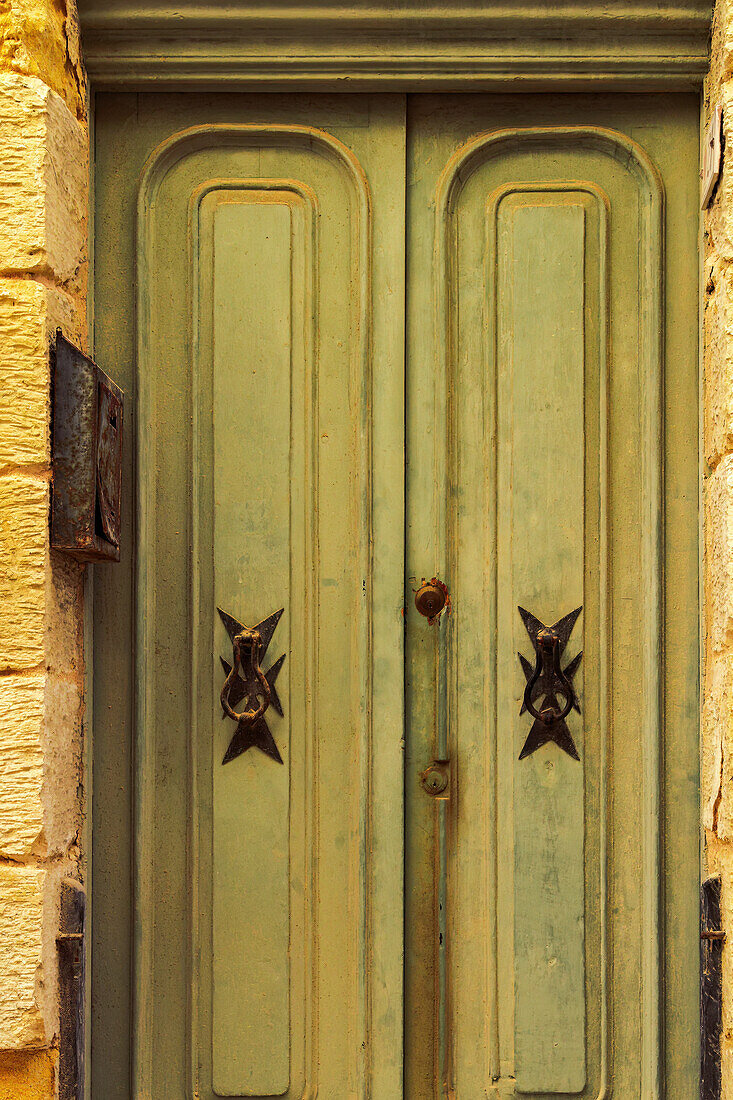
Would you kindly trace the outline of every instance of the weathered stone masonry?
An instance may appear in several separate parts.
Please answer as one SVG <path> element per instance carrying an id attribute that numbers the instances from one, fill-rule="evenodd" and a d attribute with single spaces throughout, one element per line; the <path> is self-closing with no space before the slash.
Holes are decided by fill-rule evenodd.
<path id="1" fill-rule="evenodd" d="M 73 0 L 0 0 L 0 493 L 0 1100 L 53 1097 L 56 1092 L 57 995 L 55 946 L 60 878 L 81 875 L 81 733 L 83 717 L 82 568 L 48 550 L 48 506 L 50 482 L 48 345 L 56 326 L 85 346 L 87 166 L 86 89 Z M 726 146 L 723 174 L 705 219 L 703 400 L 704 492 L 704 558 L 703 813 L 709 871 L 721 871 L 728 943 L 725 950 L 724 1100 L 733 1100 L 733 151 L 733 0 L 718 0 L 714 14 L 710 73 L 705 90 L 706 116 L 717 101 L 723 103 Z"/>
<path id="2" fill-rule="evenodd" d="M 49 551 L 48 512 L 51 475 L 49 437 L 49 341 L 58 326 L 73 340 L 85 344 L 88 158 L 85 79 L 81 65 L 75 9 L 63 0 L 0 0 L 0 461 L 0 1100 L 55 1097 L 58 1035 L 56 943 L 60 879 L 82 875 L 80 843 L 82 792 L 83 648 L 83 572 L 80 566 Z"/>
<path id="3" fill-rule="evenodd" d="M 722 176 L 704 221 L 703 320 L 704 600 L 702 759 L 702 814 L 706 833 L 708 870 L 722 874 L 724 921 L 729 940 L 724 952 L 723 1100 L 733 1099 L 733 852 L 733 153 L 733 3 L 729 0 L 718 0 L 714 13 L 710 74 L 705 85 L 705 119 L 717 103 L 723 104 L 725 145 Z"/>

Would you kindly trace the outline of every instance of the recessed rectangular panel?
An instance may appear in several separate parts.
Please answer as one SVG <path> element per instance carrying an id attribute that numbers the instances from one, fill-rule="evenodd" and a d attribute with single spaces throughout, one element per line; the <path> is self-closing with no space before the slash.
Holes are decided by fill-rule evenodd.
<path id="1" fill-rule="evenodd" d="M 291 213 L 288 205 L 260 191 L 241 191 L 216 206 L 214 225 L 213 352 L 214 374 L 214 584 L 216 600 L 228 612 L 252 625 L 282 607 L 286 608 L 266 656 L 265 669 L 288 648 L 290 598 L 291 282 Z M 213 1087 L 218 1096 L 275 1096 L 287 1092 L 289 1081 L 289 998 L 290 882 L 288 728 L 288 660 L 277 680 L 286 718 L 269 711 L 266 717 L 284 762 L 282 766 L 254 747 L 224 766 L 221 760 L 236 726 L 228 720 L 215 725 L 213 773 Z M 231 662 L 231 645 L 220 623 L 215 624 L 217 649 Z M 215 668 L 214 684 L 222 686 L 221 667 Z"/>
<path id="2" fill-rule="evenodd" d="M 516 608 L 520 604 L 549 626 L 584 603 L 584 355 L 585 209 L 579 196 L 527 192 L 508 196 L 499 204 L 497 231 L 498 441 L 499 589 L 506 597 L 499 626 L 502 650 L 523 653 L 534 666 L 535 652 Z M 517 712 L 525 681 L 517 661 L 515 682 L 500 698 L 499 738 L 513 743 L 513 805 L 500 822 L 500 829 L 513 828 L 513 841 L 501 849 L 514 861 L 499 870 L 513 881 L 514 1027 L 516 1090 L 523 1093 L 578 1093 L 584 1089 L 586 1075 L 584 929 L 584 781 L 581 719 L 573 713 L 567 724 L 581 758 L 580 762 L 551 742 L 518 759 L 533 719 Z M 563 664 L 582 647 L 582 615 L 562 658 Z M 574 682 L 582 697 L 582 668 Z"/>

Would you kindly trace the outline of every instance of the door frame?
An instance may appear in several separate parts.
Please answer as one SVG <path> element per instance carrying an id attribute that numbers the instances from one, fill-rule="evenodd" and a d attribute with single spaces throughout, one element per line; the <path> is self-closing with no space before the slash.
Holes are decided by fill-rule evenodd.
<path id="1" fill-rule="evenodd" d="M 214 10 L 203 19 L 185 7 L 176 19 L 166 14 L 165 0 L 152 0 L 132 12 L 118 0 L 80 0 L 83 50 L 90 82 L 90 143 L 94 149 L 94 103 L 96 91 L 257 92 L 341 92 L 374 91 L 414 93 L 431 91 L 604 92 L 695 90 L 701 95 L 709 61 L 710 7 L 699 0 L 681 0 L 673 17 L 655 11 L 640 0 L 626 2 L 622 16 L 612 19 L 601 1 L 566 0 L 553 16 L 529 15 L 517 0 L 496 15 L 486 8 L 451 5 L 416 12 L 404 11 L 396 19 L 387 4 L 363 17 L 357 8 L 342 9 L 332 0 L 315 9 L 298 0 L 290 7 L 291 18 L 283 23 L 276 5 L 251 13 L 243 5 Z M 93 632 L 105 627 L 104 612 L 94 614 L 93 575 L 88 585 L 86 645 L 89 712 L 93 715 Z M 94 349 L 93 250 L 94 228 L 93 203 L 90 210 L 89 345 Z M 87 723 L 86 768 L 88 805 L 92 798 L 93 716 Z M 87 814 L 87 851 L 91 853 L 91 812 Z M 90 193 L 94 195 L 94 156 L 90 156 Z M 87 884 L 92 898 L 90 857 Z M 93 931 L 92 907 L 88 925 Z"/>
<path id="2" fill-rule="evenodd" d="M 559 0 L 554 10 L 528 10 L 517 0 L 502 5 L 498 12 L 476 0 L 411 9 L 383 3 L 362 10 L 363 0 L 349 6 L 327 0 L 315 7 L 306 0 L 293 0 L 284 19 L 277 4 L 253 7 L 240 0 L 202 15 L 192 0 L 184 0 L 173 15 L 165 0 L 150 0 L 136 8 L 107 0 L 80 0 L 85 63 L 94 87 L 195 87 L 198 91 L 216 86 L 262 89 L 421 91 L 454 90 L 498 90 L 510 83 L 513 91 L 613 87 L 618 90 L 653 90 L 700 87 L 708 68 L 711 4 L 706 0 L 679 0 L 672 11 L 658 10 L 640 0 L 626 0 L 613 15 L 601 0 Z"/>

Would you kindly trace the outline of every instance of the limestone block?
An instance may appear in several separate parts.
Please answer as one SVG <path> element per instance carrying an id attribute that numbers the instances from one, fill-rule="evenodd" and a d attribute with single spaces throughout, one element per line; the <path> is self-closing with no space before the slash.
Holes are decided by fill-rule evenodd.
<path id="1" fill-rule="evenodd" d="M 52 1100 L 56 1095 L 55 1081 L 58 1062 L 58 1052 L 54 1050 L 40 1050 L 29 1052 L 0 1052 L 0 1100 Z"/>
<path id="2" fill-rule="evenodd" d="M 37 997 L 37 971 L 42 962 L 43 942 L 44 893 L 46 873 L 43 869 L 0 864 L 0 1049 L 9 1050 L 43 1046 L 46 1042 L 46 1030 Z"/>
<path id="3" fill-rule="evenodd" d="M 47 111 L 45 177 L 46 246 L 49 265 L 59 280 L 75 289 L 86 290 L 87 258 L 87 231 L 89 198 L 88 135 L 86 128 L 73 117 L 64 103 L 55 93 L 49 92 L 47 98 Z"/>
<path id="4" fill-rule="evenodd" d="M 721 840 L 733 840 L 733 653 L 714 656 L 706 662 L 702 724 L 703 728 L 702 767 L 702 796 L 703 826 L 714 831 Z"/>
<path id="5" fill-rule="evenodd" d="M 706 663 L 702 712 L 701 797 L 702 820 L 703 826 L 712 832 L 716 832 L 722 791 L 723 758 L 724 745 L 730 744 L 730 708 L 733 701 L 733 670 L 730 659 L 723 658 L 715 660 L 709 659 Z"/>
<path id="6" fill-rule="evenodd" d="M 708 256 L 711 260 L 725 264 L 733 261 L 733 159 L 730 152 L 733 147 L 733 79 L 729 75 L 718 87 L 710 90 L 711 106 L 713 101 L 721 104 L 723 109 L 724 156 L 721 176 L 714 194 L 713 200 L 705 216 L 705 222 Z"/>
<path id="7" fill-rule="evenodd" d="M 0 855 L 18 859 L 45 852 L 42 794 L 44 763 L 42 747 L 45 695 L 45 675 L 41 673 L 28 676 L 0 676 Z"/>
<path id="8" fill-rule="evenodd" d="M 703 707 L 702 800 L 704 825 L 725 839 L 733 839 L 733 600 L 731 596 L 733 589 L 733 456 L 726 455 L 706 482 L 705 491 L 705 569 L 704 578 L 706 634 L 705 643 L 705 679 L 703 687 Z"/>
<path id="9" fill-rule="evenodd" d="M 723 76 L 729 76 L 733 71 L 733 5 L 730 0 L 717 0 L 715 7 L 715 51 L 718 56 L 717 63 Z"/>
<path id="10" fill-rule="evenodd" d="M 49 498 L 48 483 L 45 479 L 18 474 L 0 476 L 0 671 L 33 668 L 43 663 L 45 652 L 45 577 L 48 560 L 48 516 Z"/>
<path id="11" fill-rule="evenodd" d="M 83 684 L 51 677 L 46 678 L 42 749 L 43 771 L 42 802 L 43 806 L 43 853 L 61 857 L 77 846 L 81 822 Z"/>
<path id="12" fill-rule="evenodd" d="M 713 468 L 723 455 L 733 450 L 733 265 L 714 258 L 708 265 L 706 273 L 706 296 L 704 314 L 704 444 L 706 462 Z"/>
<path id="13" fill-rule="evenodd" d="M 733 591 L 733 456 L 727 455 L 720 462 L 706 483 L 704 495 L 705 517 L 705 617 L 707 633 L 707 656 L 733 652 L 733 601 L 730 596 Z"/>
<path id="14" fill-rule="evenodd" d="M 0 68 L 40 78 L 63 97 L 70 110 L 80 118 L 84 113 L 86 106 L 86 82 L 80 55 L 78 19 L 74 0 L 59 3 L 52 0 L 15 0 L 0 6 Z"/>
<path id="15" fill-rule="evenodd" d="M 50 459 L 49 442 L 50 402 L 49 343 L 57 328 L 61 328 L 71 339 L 77 338 L 79 326 L 76 304 L 70 296 L 31 279 L 0 279 L 0 470 L 7 466 L 47 465 Z"/>
<path id="16" fill-rule="evenodd" d="M 84 671 L 83 638 L 84 580 L 84 565 L 63 554 L 52 551 L 50 557 L 50 568 L 46 573 L 46 666 L 50 672 L 81 682 Z"/>
<path id="17" fill-rule="evenodd" d="M 75 289 L 83 287 L 86 265 L 86 234 L 88 159 L 85 129 L 70 112 L 62 100 L 37 78 L 0 73 L 0 270 L 3 274 L 26 273 L 47 275 Z"/>
<path id="18" fill-rule="evenodd" d="M 76 848 L 80 826 L 80 792 L 82 785 L 82 733 L 83 689 L 81 684 L 39 674 L 0 677 L 0 856 L 16 859 L 62 857 Z"/>

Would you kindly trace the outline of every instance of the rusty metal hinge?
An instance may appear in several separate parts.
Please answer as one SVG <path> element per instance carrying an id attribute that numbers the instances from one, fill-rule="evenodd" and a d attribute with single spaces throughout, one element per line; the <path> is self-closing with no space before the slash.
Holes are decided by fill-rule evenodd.
<path id="1" fill-rule="evenodd" d="M 721 927 L 721 880 L 719 876 L 712 876 L 703 882 L 701 888 L 700 1011 L 700 1100 L 720 1100 L 721 1094 L 722 983 L 722 950 L 726 935 Z"/>
<path id="2" fill-rule="evenodd" d="M 80 884 L 70 878 L 61 882 L 60 916 L 57 944 L 59 974 L 59 1100 L 84 1100 L 85 1031 L 85 893 Z"/>

